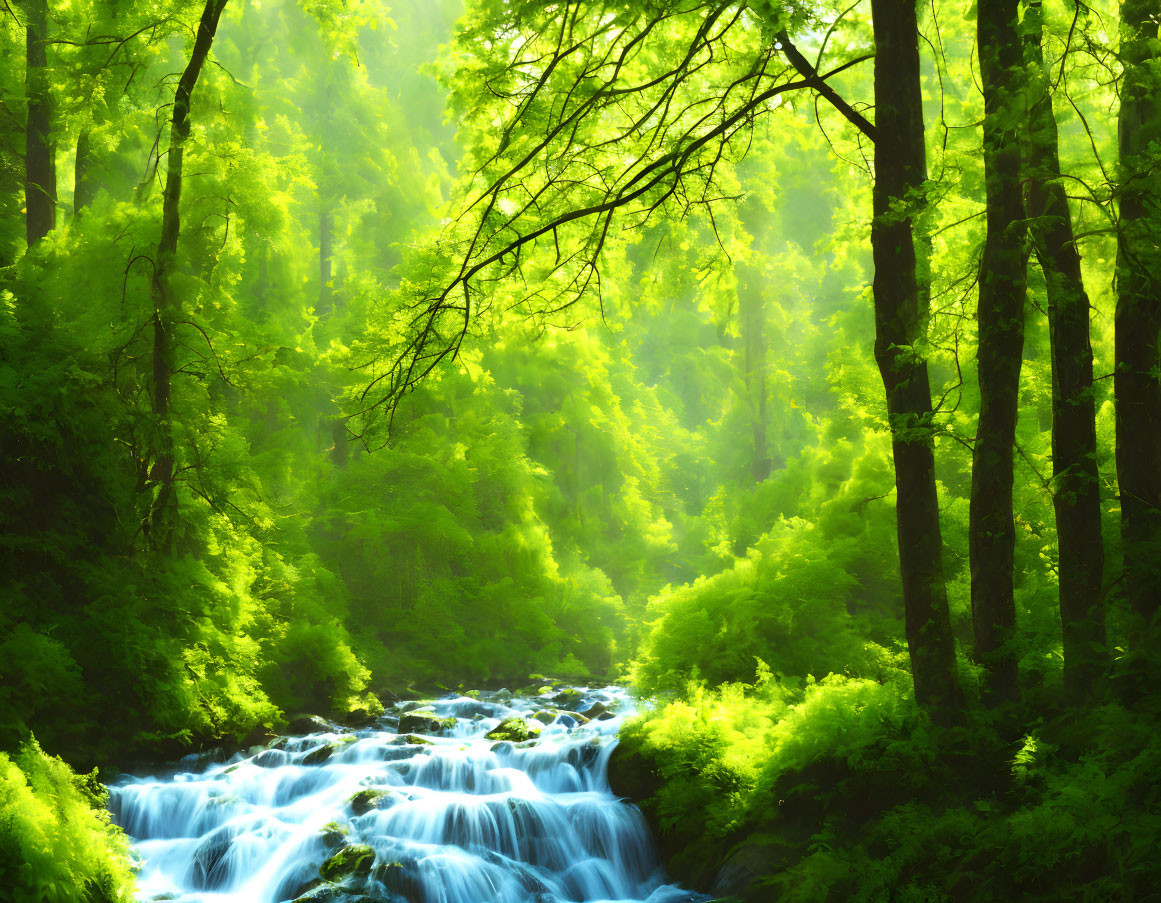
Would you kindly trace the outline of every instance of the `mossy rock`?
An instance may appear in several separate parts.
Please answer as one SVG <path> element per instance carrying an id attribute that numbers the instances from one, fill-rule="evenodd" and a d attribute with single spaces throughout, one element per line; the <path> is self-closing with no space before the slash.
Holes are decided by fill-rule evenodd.
<path id="1" fill-rule="evenodd" d="M 480 698 L 480 691 L 474 689 L 466 691 L 462 694 L 465 697 L 477 700 L 481 699 Z"/>
<path id="2" fill-rule="evenodd" d="M 349 827 L 334 821 L 330 821 L 319 830 L 324 843 L 329 848 L 336 847 L 344 843 L 349 833 Z"/>
<path id="3" fill-rule="evenodd" d="M 302 757 L 302 765 L 322 765 L 326 760 L 331 758 L 336 750 L 340 749 L 341 744 L 335 743 L 328 743 L 309 752 Z"/>
<path id="4" fill-rule="evenodd" d="M 375 852 L 371 847 L 361 844 L 355 844 L 341 849 L 322 864 L 319 870 L 320 875 L 326 882 L 337 883 L 353 875 L 365 875 L 369 873 L 374 862 Z"/>
<path id="5" fill-rule="evenodd" d="M 406 744 L 411 745 L 432 746 L 432 742 L 427 738 L 413 734 L 409 734 L 398 738 Z"/>
<path id="6" fill-rule="evenodd" d="M 293 903 L 381 903 L 380 898 L 375 898 L 362 895 L 354 895 L 341 887 L 320 882 L 319 884 L 310 888 L 294 899 Z"/>
<path id="7" fill-rule="evenodd" d="M 570 708 L 576 707 L 580 703 L 584 696 L 583 692 L 575 688 L 566 688 L 552 697 L 552 702 L 559 707 Z"/>
<path id="8" fill-rule="evenodd" d="M 519 743 L 539 737 L 542 729 L 538 723 L 531 723 L 520 717 L 510 717 L 504 719 L 494 728 L 485 735 L 486 739 Z"/>
<path id="9" fill-rule="evenodd" d="M 588 720 L 609 720 L 615 717 L 615 713 L 607 706 L 601 702 L 596 702 L 584 711 L 583 715 Z"/>
<path id="10" fill-rule="evenodd" d="M 400 733 L 412 733 L 441 734 L 454 728 L 457 722 L 455 716 L 440 716 L 433 711 L 420 710 L 406 713 L 400 718 L 399 729 Z"/>
<path id="11" fill-rule="evenodd" d="M 287 731 L 294 735 L 305 735 L 322 732 L 329 732 L 332 728 L 331 723 L 317 715 L 299 715 L 288 720 Z"/>
<path id="12" fill-rule="evenodd" d="M 374 789 L 360 790 L 350 798 L 348 803 L 355 815 L 362 815 L 374 809 L 382 808 L 382 803 L 385 798 L 390 798 L 391 794 L 387 791 Z"/>
<path id="13" fill-rule="evenodd" d="M 422 900 L 426 899 L 426 890 L 420 879 L 416 861 L 412 859 L 400 859 L 376 865 L 372 873 L 373 879 L 386 887 L 389 893 L 389 899 Z"/>
<path id="14" fill-rule="evenodd" d="M 544 710 L 536 712 L 533 716 L 534 719 L 546 725 L 551 724 L 557 716 L 557 713 Z"/>

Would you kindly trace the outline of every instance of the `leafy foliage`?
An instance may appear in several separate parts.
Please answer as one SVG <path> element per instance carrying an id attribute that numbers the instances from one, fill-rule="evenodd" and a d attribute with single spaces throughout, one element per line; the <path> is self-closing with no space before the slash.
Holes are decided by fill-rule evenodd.
<path id="1" fill-rule="evenodd" d="M 123 833 L 111 824 L 104 808 L 107 793 L 94 774 L 75 774 L 61 759 L 44 754 L 35 740 L 28 740 L 13 757 L 0 752 L 0 876 L 7 898 L 17 903 L 37 903 L 48 900 L 64 903 L 127 903 L 132 900 L 133 881 L 128 844 Z"/>

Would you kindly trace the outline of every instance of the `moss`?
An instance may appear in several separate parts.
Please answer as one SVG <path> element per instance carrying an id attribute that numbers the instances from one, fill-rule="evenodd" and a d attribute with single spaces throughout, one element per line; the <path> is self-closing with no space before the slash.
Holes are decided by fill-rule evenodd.
<path id="1" fill-rule="evenodd" d="M 552 698 L 552 702 L 556 705 L 562 707 L 571 707 L 579 704 L 583 697 L 583 692 L 575 688 L 565 688 Z"/>
<path id="2" fill-rule="evenodd" d="M 510 717 L 503 720 L 500 724 L 485 735 L 486 739 L 518 743 L 523 742 L 540 736 L 541 729 L 539 724 L 529 722 L 519 717 Z"/>
<path id="3" fill-rule="evenodd" d="M 339 845 L 344 842 L 349 833 L 349 826 L 335 821 L 330 821 L 319 830 L 324 842 L 329 847 L 334 847 Z"/>
<path id="4" fill-rule="evenodd" d="M 383 798 L 390 798 L 390 792 L 369 788 L 358 792 L 348 799 L 348 804 L 355 815 L 361 815 L 373 809 L 380 808 Z"/>
<path id="5" fill-rule="evenodd" d="M 375 858 L 375 852 L 371 847 L 359 844 L 344 847 L 323 863 L 319 870 L 320 876 L 325 880 L 332 883 L 337 883 L 353 875 L 365 875 L 369 873 Z"/>
<path id="6" fill-rule="evenodd" d="M 416 710 L 405 714 L 400 718 L 399 731 L 403 733 L 414 733 L 441 734 L 454 728 L 457 722 L 455 716 L 440 716 L 433 711 L 427 710 Z"/>

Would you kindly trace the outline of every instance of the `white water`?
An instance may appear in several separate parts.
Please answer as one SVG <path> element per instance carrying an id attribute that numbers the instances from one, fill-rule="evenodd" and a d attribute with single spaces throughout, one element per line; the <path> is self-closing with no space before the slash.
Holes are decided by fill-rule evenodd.
<path id="1" fill-rule="evenodd" d="M 450 696 L 431 703 L 438 715 L 456 715 L 457 725 L 422 746 L 397 735 L 401 704 L 368 729 L 323 732 L 277 741 L 267 750 L 163 778 L 126 778 L 111 789 L 110 809 L 133 841 L 141 861 L 140 899 L 208 903 L 279 903 L 289 900 L 413 903 L 563 903 L 567 901 L 641 901 L 669 903 L 708 899 L 668 884 L 640 811 L 611 794 L 605 774 L 618 729 L 632 705 L 621 689 L 588 690 L 570 707 L 582 712 L 598 701 L 616 712 L 613 717 L 583 725 L 564 712 L 531 744 L 498 743 L 483 736 L 508 716 L 526 716 L 553 706 L 550 693 L 531 699 L 484 692 L 479 700 Z M 374 867 L 335 884 L 320 882 L 319 867 L 344 846 L 362 844 L 374 850 Z M 355 815 L 352 797 L 364 790 L 382 791 L 377 808 Z M 337 742 L 333 754 L 317 765 L 321 748 Z"/>

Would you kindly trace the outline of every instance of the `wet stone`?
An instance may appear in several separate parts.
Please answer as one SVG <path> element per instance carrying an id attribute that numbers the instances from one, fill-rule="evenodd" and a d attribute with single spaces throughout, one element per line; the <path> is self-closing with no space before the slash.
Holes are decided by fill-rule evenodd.
<path id="1" fill-rule="evenodd" d="M 362 844 L 355 844 L 341 849 L 327 860 L 320 866 L 319 873 L 323 880 L 334 883 L 355 875 L 364 875 L 370 873 L 375 857 L 375 851 L 369 846 Z"/>
<path id="2" fill-rule="evenodd" d="M 539 736 L 541 732 L 541 728 L 539 724 L 527 721 L 520 717 L 510 717 L 504 719 L 494 728 L 484 735 L 487 739 L 520 743 Z"/>

